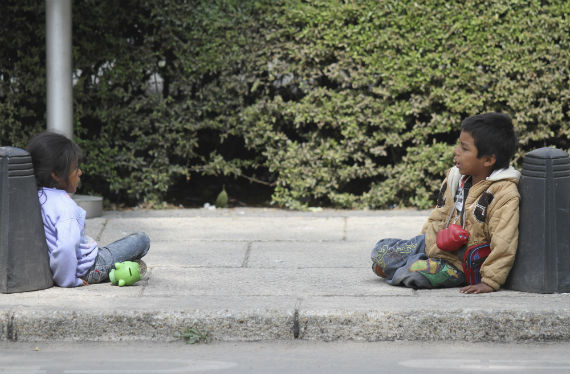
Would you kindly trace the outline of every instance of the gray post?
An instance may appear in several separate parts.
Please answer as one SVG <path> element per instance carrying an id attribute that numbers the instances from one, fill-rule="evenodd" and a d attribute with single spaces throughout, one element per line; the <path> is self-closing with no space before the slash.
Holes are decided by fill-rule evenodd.
<path id="1" fill-rule="evenodd" d="M 0 293 L 12 293 L 44 289 L 52 286 L 53 282 L 49 262 L 48 248 L 44 231 L 32 161 L 30 154 L 25 150 L 13 147 L 0 147 Z"/>
<path id="2" fill-rule="evenodd" d="M 559 149 L 549 148 L 540 148 L 526 154 L 523 160 L 522 175 L 519 185 L 519 189 L 521 197 L 520 204 L 519 239 L 515 262 L 506 284 L 506 288 L 521 291 L 543 293 L 570 292 L 570 159 L 568 153 Z"/>
<path id="3" fill-rule="evenodd" d="M 64 135 L 71 139 L 73 135 L 73 115 L 72 70 L 72 44 L 71 40 L 72 28 L 71 0 L 46 0 L 46 34 L 47 108 L 47 129 Z"/>

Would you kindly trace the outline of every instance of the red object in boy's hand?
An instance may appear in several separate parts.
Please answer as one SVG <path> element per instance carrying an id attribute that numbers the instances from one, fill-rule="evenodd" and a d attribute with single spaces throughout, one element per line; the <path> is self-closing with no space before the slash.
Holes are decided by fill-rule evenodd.
<path id="1" fill-rule="evenodd" d="M 439 231 L 436 238 L 436 243 L 439 248 L 444 251 L 448 252 L 452 252 L 460 249 L 463 245 L 467 243 L 469 236 L 469 232 L 463 228 L 459 225 L 455 224 L 451 224 L 446 228 Z"/>

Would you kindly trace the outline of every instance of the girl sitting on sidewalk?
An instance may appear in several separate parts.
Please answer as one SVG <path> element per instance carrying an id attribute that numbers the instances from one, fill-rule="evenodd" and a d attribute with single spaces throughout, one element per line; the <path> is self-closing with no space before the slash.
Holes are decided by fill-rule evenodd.
<path id="1" fill-rule="evenodd" d="M 50 266 L 55 284 L 61 287 L 74 287 L 106 281 L 115 263 L 129 260 L 139 262 L 141 277 L 147 268 L 141 259 L 149 251 L 150 239 L 146 234 L 141 232 L 129 235 L 105 247 L 99 247 L 95 241 L 85 234 L 85 210 L 78 206 L 69 195 L 76 192 L 82 173 L 79 167 L 81 151 L 78 145 L 64 136 L 54 133 L 44 132 L 31 139 L 26 149 L 31 154 L 41 207 L 42 216 L 49 253 Z"/>

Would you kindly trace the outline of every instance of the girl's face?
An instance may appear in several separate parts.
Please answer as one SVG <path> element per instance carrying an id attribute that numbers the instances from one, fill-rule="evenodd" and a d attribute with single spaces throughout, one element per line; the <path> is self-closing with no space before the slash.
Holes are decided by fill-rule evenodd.
<path id="1" fill-rule="evenodd" d="M 62 189 L 71 194 L 75 193 L 79 185 L 82 172 L 79 167 L 73 167 L 70 172 L 68 176 L 67 181 L 63 180 L 56 175 L 54 171 L 51 174 L 52 178 L 58 183 L 58 189 Z"/>
<path id="2" fill-rule="evenodd" d="M 490 174 L 495 161 L 495 156 L 483 156 L 478 159 L 478 151 L 473 138 L 469 132 L 462 131 L 460 135 L 459 142 L 454 151 L 454 160 L 458 169 L 462 175 L 470 175 L 472 178 L 472 183 L 475 184 L 480 181 L 486 179 Z"/>
<path id="3" fill-rule="evenodd" d="M 75 193 L 79 185 L 82 172 L 80 168 L 76 166 L 70 173 L 68 179 L 69 182 L 65 189 L 66 191 L 67 192 L 72 194 Z"/>

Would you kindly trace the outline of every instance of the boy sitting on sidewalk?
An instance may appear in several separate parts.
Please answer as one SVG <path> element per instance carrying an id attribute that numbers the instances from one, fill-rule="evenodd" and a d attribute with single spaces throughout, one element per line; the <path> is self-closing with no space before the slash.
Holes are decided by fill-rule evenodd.
<path id="1" fill-rule="evenodd" d="M 513 264 L 518 243 L 519 197 L 517 186 L 521 174 L 508 164 L 516 150 L 516 137 L 510 117 L 501 113 L 485 113 L 465 119 L 462 123 L 459 142 L 454 151 L 455 166 L 451 168 L 440 189 L 437 205 L 422 228 L 422 234 L 409 240 L 383 239 L 378 242 L 372 252 L 373 271 L 379 276 L 385 278 L 389 284 L 418 288 L 455 287 L 466 285 L 459 290 L 464 293 L 484 293 L 498 290 L 504 283 Z M 442 232 L 451 224 L 452 229 Z M 459 243 L 454 247 L 453 242 Z"/>

